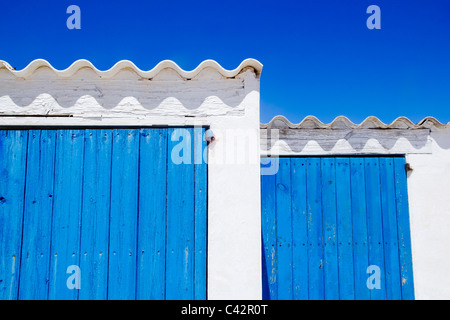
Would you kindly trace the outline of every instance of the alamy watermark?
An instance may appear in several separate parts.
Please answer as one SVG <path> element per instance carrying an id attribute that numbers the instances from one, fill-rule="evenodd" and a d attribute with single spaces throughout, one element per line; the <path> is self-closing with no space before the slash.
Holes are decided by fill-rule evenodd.
<path id="1" fill-rule="evenodd" d="M 366 22 L 367 28 L 371 30 L 376 29 L 381 29 L 381 10 L 379 6 L 375 5 L 371 5 L 367 8 L 366 12 L 367 14 L 371 14 L 368 18 Z"/>
<path id="2" fill-rule="evenodd" d="M 81 270 L 79 266 L 75 265 L 72 265 L 67 268 L 66 273 L 71 275 L 67 278 L 66 285 L 69 290 L 73 290 L 75 289 L 80 290 L 81 288 Z"/>
<path id="3" fill-rule="evenodd" d="M 70 15 L 66 21 L 66 25 L 69 30 L 81 29 L 81 10 L 79 6 L 75 5 L 71 5 L 67 8 L 66 13 Z M 367 28 L 371 30 L 376 29 L 381 29 L 381 10 L 379 6 L 375 5 L 371 5 L 367 8 L 366 13 L 371 15 L 367 18 L 366 24 Z"/>
<path id="4" fill-rule="evenodd" d="M 71 275 L 66 279 L 66 285 L 69 290 L 75 290 L 73 289 L 81 290 L 81 270 L 79 266 L 75 265 L 72 265 L 67 268 L 66 273 Z M 377 289 L 381 289 L 381 270 L 379 266 L 375 265 L 369 265 L 366 271 L 369 276 L 366 282 L 366 285 L 369 290 Z"/>
<path id="5" fill-rule="evenodd" d="M 81 29 L 81 10 L 79 6 L 75 5 L 71 5 L 67 8 L 66 13 L 70 15 L 66 22 L 67 28 L 70 30 L 77 29 Z"/>
<path id="6" fill-rule="evenodd" d="M 269 153 L 279 139 L 279 133 L 277 129 L 267 130 L 267 135 L 260 138 L 259 133 L 259 129 L 238 129 L 210 130 L 203 132 L 201 128 L 194 128 L 194 130 L 183 128 L 179 128 L 174 130 L 169 138 L 171 145 L 169 152 L 170 161 L 175 165 L 188 164 L 199 164 L 211 162 L 217 165 L 250 165 L 261 164 L 261 175 L 275 175 L 278 171 L 279 165 L 278 154 L 272 152 L 269 157 L 260 158 L 258 152 L 261 145 L 269 150 L 263 150 Z M 206 147 L 203 141 L 209 141 Z"/>
<path id="7" fill-rule="evenodd" d="M 370 275 L 366 281 L 366 285 L 369 290 L 377 289 L 381 289 L 381 271 L 379 266 L 375 265 L 369 265 L 366 272 Z"/>

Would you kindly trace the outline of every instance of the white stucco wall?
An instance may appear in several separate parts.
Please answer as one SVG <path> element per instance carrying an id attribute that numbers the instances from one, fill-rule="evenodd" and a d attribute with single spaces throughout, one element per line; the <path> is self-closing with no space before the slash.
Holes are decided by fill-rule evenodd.
<path id="1" fill-rule="evenodd" d="M 432 149 L 430 154 L 409 154 L 406 158 L 413 170 L 408 177 L 408 188 L 410 215 L 413 267 L 416 299 L 450 299 L 450 277 L 447 272 L 450 268 L 450 193 L 448 187 L 450 180 L 450 129 L 431 132 Z"/>
<path id="2" fill-rule="evenodd" d="M 66 70 L 58 71 L 42 60 L 32 62 L 28 67 L 20 71 L 14 71 L 0 60 L 0 127 L 7 128 L 18 126 L 28 128 L 36 126 L 115 126 L 209 126 L 217 138 L 208 146 L 208 264 L 207 271 L 208 299 L 258 299 L 262 298 L 261 273 L 260 201 L 259 148 L 259 76 L 263 65 L 249 58 L 233 71 L 226 70 L 213 61 L 204 61 L 193 71 L 184 71 L 171 61 L 164 61 L 150 71 L 141 71 L 129 61 L 120 62 L 108 71 L 99 71 L 87 61 L 78 61 Z M 230 161 L 226 156 L 234 153 L 242 155 L 235 141 L 236 132 L 239 136 L 238 141 L 252 141 L 252 148 L 245 149 L 247 160 L 242 162 Z"/>
<path id="3" fill-rule="evenodd" d="M 257 144 L 259 140 L 259 80 L 255 78 L 253 74 L 248 74 L 246 82 L 245 115 L 238 118 L 212 117 L 209 124 L 217 139 L 209 147 L 208 178 L 208 299 L 262 299 L 261 250 L 260 175 L 259 150 Z M 240 162 L 227 159 L 227 153 L 232 152 L 239 153 L 234 137 L 234 133 L 242 133 L 241 140 L 245 141 L 254 139 L 255 148 L 248 148 L 247 160 Z"/>

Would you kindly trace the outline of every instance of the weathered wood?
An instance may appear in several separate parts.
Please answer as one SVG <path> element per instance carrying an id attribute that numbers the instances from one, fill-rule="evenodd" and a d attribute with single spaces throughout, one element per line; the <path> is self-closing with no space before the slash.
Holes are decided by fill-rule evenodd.
<path id="1" fill-rule="evenodd" d="M 207 148 L 206 142 L 204 138 L 205 128 L 194 128 L 194 159 L 195 181 L 194 185 L 195 211 L 195 218 L 194 224 L 195 240 L 194 273 L 194 299 L 199 300 L 205 300 L 207 297 L 206 283 L 207 265 L 206 260 L 207 262 L 207 210 L 206 206 L 207 200 L 207 167 L 203 156 L 204 152 Z"/>
<path id="2" fill-rule="evenodd" d="M 369 265 L 368 236 L 367 223 L 365 186 L 366 184 L 363 158 L 351 158 L 350 162 L 351 198 L 353 238 L 354 262 L 354 271 L 355 299 L 360 300 L 370 300 L 370 293 L 366 282 L 368 278 L 367 269 Z"/>
<path id="3" fill-rule="evenodd" d="M 136 295 L 137 232 L 138 210 L 138 199 L 139 131 L 138 129 L 113 129 L 112 169 L 111 192 L 110 236 L 109 247 L 109 267 L 108 290 L 108 299 L 135 299 Z"/>
<path id="4" fill-rule="evenodd" d="M 81 223 L 82 189 L 84 146 L 84 130 L 58 130 L 56 133 L 56 151 L 54 185 L 54 198 L 52 224 L 51 257 L 50 264 L 49 294 L 48 299 L 78 299 L 78 290 L 70 290 L 67 286 L 66 281 L 68 277 L 67 268 L 72 265 L 79 266 L 80 260 L 80 233 Z"/>
<path id="5" fill-rule="evenodd" d="M 280 129 L 276 132 L 272 132 L 268 129 L 261 129 L 261 146 L 262 154 L 297 155 L 309 155 L 364 154 L 382 154 L 431 153 L 431 141 L 429 137 L 430 133 L 430 129 L 418 129 L 414 130 L 402 129 L 289 129 Z M 274 139 L 278 133 L 278 141 Z"/>
<path id="6" fill-rule="evenodd" d="M 293 262 L 292 266 L 293 270 L 293 295 L 296 300 L 308 300 L 308 254 L 307 209 L 306 197 L 305 196 L 307 191 L 306 168 L 306 160 L 303 158 L 291 158 L 291 189 L 292 199 L 291 203 L 292 209 L 292 230 L 293 252 Z"/>
<path id="7" fill-rule="evenodd" d="M 372 300 L 386 300 L 386 294 L 385 272 L 384 259 L 384 247 L 383 230 L 381 206 L 380 183 L 379 158 L 364 158 L 366 183 L 365 184 L 368 237 L 369 259 L 369 266 L 376 266 L 380 271 L 380 288 L 377 288 L 370 291 Z"/>
<path id="8" fill-rule="evenodd" d="M 308 259 L 309 265 L 308 269 L 309 275 L 309 299 L 314 300 L 321 300 L 325 298 L 324 285 L 324 262 L 323 249 L 322 198 L 321 173 L 320 158 L 307 158 L 307 194 L 308 234 Z"/>
<path id="9" fill-rule="evenodd" d="M 19 294 L 19 299 L 45 300 L 48 296 L 49 266 L 51 254 L 52 216 L 53 210 L 54 188 L 56 130 L 30 130 L 27 154 L 27 168 L 23 233 L 21 272 Z"/>
<path id="10" fill-rule="evenodd" d="M 353 256 L 353 244 L 352 221 L 351 194 L 350 167 L 350 158 L 336 158 L 336 199 L 337 221 L 337 234 L 339 261 L 339 298 L 342 300 L 351 300 L 355 298 Z"/>
<path id="11" fill-rule="evenodd" d="M 190 129 L 109 129 L 0 131 L 0 188 L 1 249 L 0 288 L 3 299 L 206 299 L 207 221 L 207 167 L 202 155 L 207 142 L 203 139 L 204 128 Z M 178 141 L 172 141 L 169 150 L 168 141 L 175 130 L 181 132 L 183 139 L 191 138 L 189 164 L 175 164 L 169 151 Z M 80 290 L 68 288 L 67 281 L 72 274 L 66 272 L 69 266 L 81 267 Z"/>
<path id="12" fill-rule="evenodd" d="M 85 131 L 85 149 L 84 160 L 83 191 L 80 262 L 82 290 L 79 291 L 79 299 L 97 300 L 107 298 L 109 242 L 110 229 L 109 228 L 110 209 L 111 167 L 111 151 L 113 138 L 111 129 L 93 130 L 90 129 Z"/>
<path id="13" fill-rule="evenodd" d="M 17 299 L 19 283 L 19 278 L 21 255 L 21 248 L 24 196 L 28 131 L 23 131 L 16 130 L 12 131 L 0 131 L 0 235 L 0 299 Z"/>
<path id="14" fill-rule="evenodd" d="M 402 298 L 401 293 L 401 280 L 398 243 L 397 230 L 397 221 L 395 189 L 394 162 L 392 158 L 380 158 L 380 184 L 383 224 L 384 251 L 385 265 L 386 296 L 388 300 L 399 300 Z"/>
<path id="15" fill-rule="evenodd" d="M 332 158 L 323 158 L 321 161 L 322 206 L 323 222 L 323 228 L 324 274 L 325 299 L 330 300 L 339 300 L 339 281 L 338 258 L 338 248 L 337 243 L 338 239 L 337 230 L 336 186 L 337 185 L 335 163 L 336 159 Z"/>
<path id="16" fill-rule="evenodd" d="M 281 158 L 280 163 L 279 170 L 276 176 L 276 215 L 277 231 L 276 235 L 277 241 L 277 255 L 276 257 L 278 261 L 283 261 L 283 263 L 278 264 L 278 277 L 277 281 L 278 287 L 278 299 L 285 300 L 289 300 L 293 298 L 293 290 L 292 286 L 293 282 L 293 276 L 292 269 L 293 265 L 292 246 L 292 220 L 291 197 L 291 173 L 290 158 Z"/>
<path id="17" fill-rule="evenodd" d="M 198 79 L 194 81 L 137 79 L 133 73 L 124 71 L 113 79 L 101 79 L 91 72 L 81 70 L 76 77 L 68 79 L 60 79 L 44 70 L 38 71 L 32 78 L 25 81 L 20 79 L 5 79 L 0 76 L 0 116 L 12 116 L 17 115 L 26 116 L 41 115 L 54 116 L 69 115 L 85 118 L 119 118 L 123 119 L 145 117 L 195 116 L 228 115 L 235 116 L 244 115 L 245 106 L 242 102 L 246 95 L 243 74 L 234 79 Z M 161 76 L 167 71 L 162 71 Z"/>
<path id="18" fill-rule="evenodd" d="M 176 164 L 171 154 L 168 154 L 167 185 L 167 232 L 166 255 L 166 272 L 169 276 L 166 279 L 166 299 L 170 300 L 177 299 L 194 299 L 194 283 L 193 279 L 194 273 L 193 264 L 194 260 L 195 248 L 194 242 L 195 234 L 192 226 L 195 220 L 194 213 L 194 165 L 192 159 L 193 142 L 191 143 L 193 136 L 193 129 L 168 129 L 168 150 L 173 150 L 173 147 L 179 143 L 185 142 L 190 150 L 182 150 L 191 154 L 187 163 Z"/>
<path id="19" fill-rule="evenodd" d="M 137 286 L 136 299 L 165 299 L 165 293 L 166 269 L 165 271 L 166 255 L 165 249 L 166 243 L 166 226 L 167 206 L 166 202 L 167 188 L 167 142 L 168 134 L 166 129 L 141 129 L 140 134 L 139 183 L 139 204 L 138 257 Z"/>
<path id="20" fill-rule="evenodd" d="M 402 299 L 409 300 L 413 300 L 415 296 L 414 291 L 414 284 L 412 262 L 411 247 L 410 224 L 409 220 L 408 197 L 406 181 L 405 160 L 404 158 L 394 158 L 394 164 L 396 195 L 397 216 L 398 226 L 398 241 L 400 256 L 401 286 L 402 284 Z"/>
<path id="21" fill-rule="evenodd" d="M 277 233 L 276 202 L 276 184 L 275 175 L 262 175 L 261 192 L 262 195 L 261 199 L 262 221 L 262 237 L 263 249 L 262 253 L 263 265 L 263 299 L 269 300 L 272 299 L 277 299 L 278 295 L 277 280 L 277 245 L 276 241 Z"/>
<path id="22" fill-rule="evenodd" d="M 361 300 L 408 299 L 415 298 L 412 277 L 411 250 L 406 192 L 406 177 L 403 157 L 355 157 L 351 158 L 335 157 L 282 157 L 280 161 L 280 168 L 276 175 L 261 175 L 263 256 L 263 294 L 265 299 L 357 299 Z M 289 180 L 287 170 L 291 174 Z"/>

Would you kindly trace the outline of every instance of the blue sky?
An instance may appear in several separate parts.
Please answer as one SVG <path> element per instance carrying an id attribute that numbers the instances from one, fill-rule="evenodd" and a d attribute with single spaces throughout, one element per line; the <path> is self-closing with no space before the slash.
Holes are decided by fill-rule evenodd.
<path id="1" fill-rule="evenodd" d="M 450 0 L 371 0 L 339 0 L 258 1 L 240 0 L 180 1 L 176 0 L 120 1 L 81 0 L 63 1 L 25 1 L 3 1 L 0 7 L 0 60 L 6 60 L 17 69 L 22 69 L 31 61 L 38 58 L 47 59 L 55 68 L 64 69 L 77 59 L 89 59 L 98 69 L 108 69 L 121 59 L 131 60 L 141 69 L 148 70 L 164 59 L 172 59 L 184 69 L 190 70 L 206 59 L 214 59 L 227 69 L 235 69 L 244 58 L 256 58 L 264 65 L 261 81 L 261 121 L 266 122 L 279 113 L 293 122 L 298 122 L 308 115 L 314 115 L 324 122 L 329 122 L 339 115 L 344 115 L 357 123 L 372 114 L 389 123 L 399 116 L 406 116 L 416 122 L 429 115 L 443 122 L 450 122 Z M 381 7 L 381 30 L 370 30 L 366 27 L 367 7 L 373 4 Z M 73 3 L 81 8 L 81 30 L 68 30 L 66 8 Z"/>

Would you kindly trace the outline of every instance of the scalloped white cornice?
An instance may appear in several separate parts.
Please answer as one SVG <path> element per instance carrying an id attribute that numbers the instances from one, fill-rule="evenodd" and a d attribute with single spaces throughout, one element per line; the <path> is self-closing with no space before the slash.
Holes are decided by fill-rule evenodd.
<path id="1" fill-rule="evenodd" d="M 213 60 L 206 60 L 200 63 L 194 70 L 188 71 L 182 69 L 174 62 L 170 60 L 165 60 L 159 63 L 152 69 L 148 71 L 144 71 L 138 68 L 133 62 L 126 60 L 118 61 L 113 67 L 108 70 L 103 71 L 99 70 L 89 61 L 84 59 L 75 61 L 71 66 L 64 70 L 57 70 L 48 62 L 42 59 L 38 59 L 31 62 L 28 66 L 21 70 L 15 70 L 6 62 L 0 59 L 0 70 L 5 69 L 9 71 L 17 77 L 26 79 L 31 77 L 37 69 L 44 67 L 48 67 L 57 75 L 62 78 L 70 78 L 82 68 L 88 68 L 94 71 L 100 78 L 111 79 L 123 69 L 130 69 L 143 78 L 150 79 L 154 77 L 164 69 L 168 68 L 174 70 L 182 77 L 186 79 L 190 79 L 195 78 L 204 68 L 213 68 L 226 78 L 232 78 L 238 75 L 243 70 L 247 68 L 253 68 L 258 77 L 262 70 L 262 64 L 258 61 L 254 59 L 245 59 L 235 70 L 225 70 L 220 64 Z"/>
<path id="2" fill-rule="evenodd" d="M 448 128 L 450 123 L 444 124 L 440 122 L 434 117 L 426 117 L 415 125 L 412 121 L 405 117 L 399 117 L 389 124 L 385 124 L 375 116 L 369 116 L 364 121 L 359 124 L 354 123 L 344 116 L 338 116 L 330 124 L 325 124 L 314 116 L 306 116 L 300 123 L 296 124 L 291 123 L 286 117 L 278 115 L 273 118 L 269 123 L 261 124 L 261 129 L 321 129 L 429 129 L 433 128 L 442 129 Z"/>

